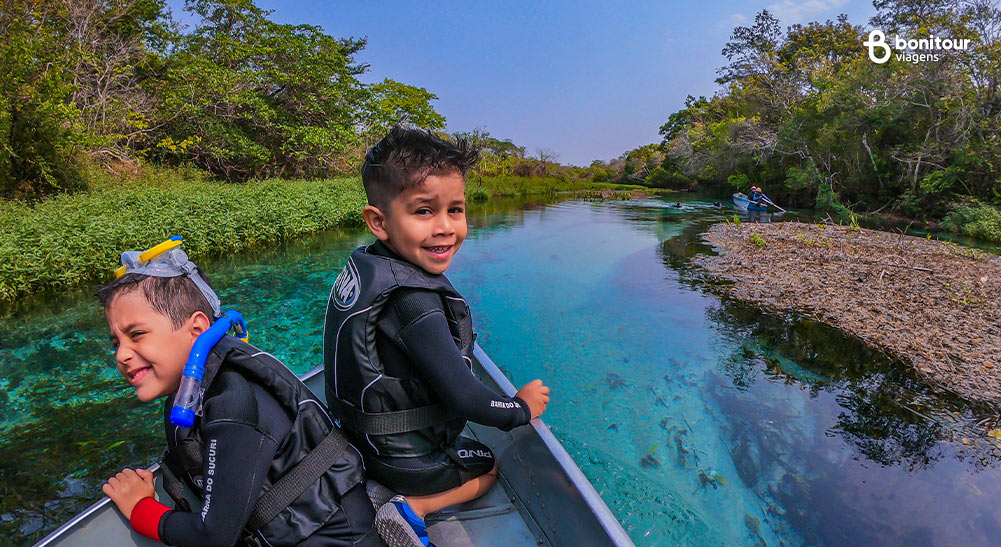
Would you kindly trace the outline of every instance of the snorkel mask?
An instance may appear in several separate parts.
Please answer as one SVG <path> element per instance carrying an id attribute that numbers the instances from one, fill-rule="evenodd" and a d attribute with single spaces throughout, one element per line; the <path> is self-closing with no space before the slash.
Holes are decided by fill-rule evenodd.
<path id="1" fill-rule="evenodd" d="M 145 251 L 126 251 L 121 254 L 121 265 L 114 273 L 116 279 L 130 273 L 165 278 L 186 276 L 195 284 L 213 310 L 213 324 L 196 339 L 189 354 L 170 415 L 170 422 L 179 427 L 191 427 L 200 408 L 203 393 L 202 384 L 204 377 L 206 357 L 213 347 L 232 329 L 241 340 L 247 341 L 249 336 L 242 316 L 236 311 L 221 312 L 219 298 L 198 273 L 195 265 L 179 247 L 183 241 L 180 236 L 175 236 Z"/>

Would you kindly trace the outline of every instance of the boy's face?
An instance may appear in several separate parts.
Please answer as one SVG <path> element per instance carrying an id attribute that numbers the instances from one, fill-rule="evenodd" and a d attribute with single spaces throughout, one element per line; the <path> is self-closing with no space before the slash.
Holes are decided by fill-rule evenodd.
<path id="1" fill-rule="evenodd" d="M 389 204 L 389 211 L 382 211 L 372 206 L 366 207 L 365 215 L 367 223 L 374 234 L 401 257 L 432 274 L 440 274 L 446 271 L 467 234 L 465 211 L 464 178 L 458 173 L 441 176 L 428 176 L 422 185 L 411 188 L 396 196 Z"/>
<path id="2" fill-rule="evenodd" d="M 175 329 L 169 318 L 152 308 L 140 289 L 115 295 L 106 309 L 106 317 L 109 326 L 112 344 L 116 351 L 116 361 L 119 371 L 135 387 L 137 399 L 147 402 L 175 393 L 179 386 L 184 366 L 191 348 L 198 335 L 208 327 L 208 319 L 202 312 L 196 312 L 179 328 Z"/>

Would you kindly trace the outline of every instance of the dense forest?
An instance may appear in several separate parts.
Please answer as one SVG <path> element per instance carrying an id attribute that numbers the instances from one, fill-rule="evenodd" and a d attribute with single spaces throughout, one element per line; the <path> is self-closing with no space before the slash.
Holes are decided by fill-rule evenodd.
<path id="1" fill-rule="evenodd" d="M 355 58 L 367 43 L 362 39 L 332 37 L 316 26 L 279 24 L 250 0 L 186 0 L 185 8 L 194 24 L 183 27 L 161 0 L 0 0 L 0 148 L 0 303 L 42 290 L 61 290 L 103 279 L 122 249 L 137 248 L 182 233 L 188 254 L 195 258 L 231 252 L 359 222 L 365 200 L 358 174 L 365 151 L 397 123 L 443 133 L 446 121 L 431 105 L 437 98 L 431 91 L 388 79 L 372 84 L 360 80 L 369 67 Z M 533 152 L 479 128 L 455 134 L 481 148 L 481 166 L 468 177 L 467 194 L 477 204 L 493 197 L 597 192 L 602 196 L 621 188 L 591 181 L 584 169 L 560 165 L 556 153 L 544 147 Z M 65 253 L 83 247 L 88 253 Z"/>
<path id="2" fill-rule="evenodd" d="M 369 67 L 354 58 L 367 45 L 364 39 L 332 37 L 316 26 L 277 24 L 250 0 L 186 0 L 185 9 L 197 21 L 191 29 L 181 26 L 162 0 L 0 0 L 0 68 L 7 77 L 0 81 L 0 198 L 24 198 L 32 201 L 64 191 L 86 188 L 88 176 L 135 172 L 144 166 L 191 167 L 227 181 L 273 178 L 321 178 L 356 172 L 365 150 L 397 122 L 441 132 L 446 120 L 430 104 L 438 98 L 428 90 L 388 79 L 372 85 L 358 79 Z M 491 136 L 483 127 L 456 134 L 483 148 L 480 176 L 583 177 L 582 170 L 560 165 L 556 154 L 545 147 L 530 154 L 525 148 Z"/>
<path id="3" fill-rule="evenodd" d="M 184 7 L 199 21 L 192 29 L 181 28 L 162 0 L 1 0 L 0 13 L 0 70 L 5 76 L 0 82 L 0 197 L 38 197 L 81 186 L 86 168 L 130 169 L 143 162 L 169 166 L 190 165 L 227 180 L 273 177 L 323 177 L 345 172 L 365 148 L 400 120 L 431 129 L 444 128 L 444 119 L 430 104 L 437 97 L 426 90 L 388 79 L 376 84 L 363 84 L 358 78 L 368 68 L 353 58 L 366 45 L 362 39 L 330 37 L 316 26 L 277 24 L 249 0 L 189 0 Z"/>
<path id="4" fill-rule="evenodd" d="M 765 9 L 756 16 L 753 25 L 736 27 L 722 52 L 727 62 L 718 70 L 719 91 L 713 97 L 692 97 L 659 128 L 663 141 L 631 150 L 612 162 L 592 164 L 595 180 L 642 183 L 658 187 L 693 187 L 720 192 L 747 189 L 752 183 L 765 187 L 771 197 L 792 206 L 815 207 L 842 214 L 854 212 L 890 212 L 910 218 L 942 219 L 981 237 L 1001 240 L 1001 213 L 990 205 L 1001 205 L 1001 15 L 996 2 L 988 0 L 874 0 L 877 15 L 865 26 L 852 24 L 846 19 L 789 26 L 783 33 L 779 21 Z M 969 49 L 925 51 L 938 58 L 914 62 L 899 50 L 883 65 L 870 60 L 864 43 L 873 29 L 882 30 L 887 37 L 970 39 Z"/>
<path id="5" fill-rule="evenodd" d="M 614 160 L 580 168 L 560 165 L 554 151 L 544 148 L 529 153 L 524 147 L 492 136 L 483 128 L 454 134 L 472 141 L 484 150 L 478 176 L 536 176 L 638 184 L 661 188 L 693 188 L 722 194 L 758 184 L 787 206 L 823 208 L 835 214 L 884 213 L 935 221 L 973 236 L 1001 241 L 1001 13 L 995 0 L 874 0 L 877 15 L 866 25 L 851 24 L 846 17 L 785 28 L 766 9 L 750 25 L 736 27 L 722 51 L 725 62 L 718 70 L 719 91 L 711 97 L 691 97 L 660 126 L 662 141 L 631 150 Z M 392 125 L 403 122 L 441 132 L 446 121 L 431 105 L 437 98 L 431 91 L 392 80 L 364 84 L 359 78 L 369 67 L 354 58 L 366 46 L 365 39 L 332 37 L 317 26 L 278 24 L 250 0 L 187 0 L 185 8 L 196 22 L 189 28 L 180 25 L 162 0 L 0 0 L 0 143 L 0 198 L 36 199 L 86 187 L 95 174 L 136 172 L 147 166 L 195 168 L 218 179 L 232 181 L 272 178 L 322 178 L 356 172 L 362 153 Z M 891 37 L 969 39 L 968 49 L 934 51 L 933 59 L 913 60 L 899 50 L 883 65 L 871 61 L 864 43 L 874 28 Z"/>

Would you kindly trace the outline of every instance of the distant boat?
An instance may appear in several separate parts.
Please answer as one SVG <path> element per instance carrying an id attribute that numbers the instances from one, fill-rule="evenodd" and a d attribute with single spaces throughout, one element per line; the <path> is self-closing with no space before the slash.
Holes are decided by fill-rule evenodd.
<path id="1" fill-rule="evenodd" d="M 732 198 L 733 198 L 734 205 L 738 210 L 759 211 L 766 211 L 768 207 L 765 205 L 760 205 L 757 203 L 750 201 L 746 194 L 737 192 L 733 194 Z"/>

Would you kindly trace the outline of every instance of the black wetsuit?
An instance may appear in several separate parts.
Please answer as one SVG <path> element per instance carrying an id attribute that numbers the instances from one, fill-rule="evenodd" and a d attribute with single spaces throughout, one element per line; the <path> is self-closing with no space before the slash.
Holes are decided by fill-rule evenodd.
<path id="1" fill-rule="evenodd" d="M 202 476 L 206 478 L 212 466 L 212 492 L 205 492 L 202 512 L 171 511 L 160 522 L 161 539 L 169 545 L 234 545 L 242 534 L 243 528 L 263 488 L 265 479 L 279 445 L 287 436 L 292 425 L 285 412 L 263 387 L 245 378 L 235 371 L 223 370 L 217 377 L 211 394 L 206 394 L 201 432 L 206 446 L 206 454 Z M 365 535 L 371 528 L 372 510 L 364 485 L 353 486 L 341 501 L 342 508 L 331 522 L 306 539 L 305 545 L 352 545 L 344 538 Z"/>
<path id="2" fill-rule="evenodd" d="M 405 377 L 415 373 L 422 374 L 430 383 L 444 404 L 457 414 L 476 423 L 500 428 L 505 431 L 528 422 L 531 416 L 527 404 L 520 399 L 502 396 L 489 389 L 472 375 L 453 341 L 439 296 L 435 293 L 418 289 L 399 289 L 392 294 L 380 320 L 376 334 L 376 347 L 388 374 L 395 377 Z M 385 323 L 385 314 L 395 314 L 399 324 L 403 326 L 395 338 L 390 338 L 382 327 Z M 374 254 L 400 259 L 397 255 L 379 241 L 369 250 Z"/>
<path id="3" fill-rule="evenodd" d="M 169 454 L 200 453 L 167 463 L 187 470 L 177 473 L 202 496 L 203 506 L 199 512 L 169 511 L 147 504 L 148 519 L 156 517 L 157 539 L 171 545 L 233 545 L 247 534 L 244 528 L 263 490 L 297 463 L 333 424 L 326 411 L 309 391 L 277 360 L 249 345 L 227 337 L 214 348 L 207 365 L 207 371 L 217 370 L 204 395 L 202 413 L 193 429 L 178 428 L 169 422 L 169 401 L 165 405 L 164 416 Z M 351 445 L 323 477 L 274 519 L 254 533 L 262 544 L 337 545 L 378 545 L 372 526 L 374 511 L 364 486 L 362 457 Z M 270 370 L 288 400 L 284 404 L 266 387 L 239 367 L 226 365 L 232 359 L 255 360 L 266 373 Z M 295 427 L 288 405 L 297 408 L 297 419 L 309 422 Z M 219 356 L 221 352 L 226 358 L 219 365 Z"/>
<path id="4" fill-rule="evenodd" d="M 528 423 L 531 417 L 527 404 L 519 398 L 500 395 L 489 389 L 474 377 L 458 346 L 455 334 L 450 328 L 441 295 L 435 291 L 411 287 L 400 287 L 392 291 L 378 317 L 374 331 L 376 353 L 386 376 L 394 378 L 421 378 L 419 385 L 428 385 L 432 396 L 460 420 L 459 427 L 467 420 L 506 430 Z M 421 439 L 420 444 L 438 447 L 420 455 L 392 453 L 383 446 L 377 449 L 367 435 L 348 435 L 365 456 L 368 476 L 397 492 L 410 495 L 424 495 L 442 492 L 490 471 L 495 460 L 487 447 L 473 440 L 460 436 L 450 445 L 446 445 L 436 430 L 428 429 L 408 433 Z M 403 262 L 401 258 L 379 241 L 365 248 L 366 253 Z M 362 275 L 361 286 L 369 282 Z M 327 324 L 328 330 L 339 326 Z M 416 275 L 429 275 L 421 270 Z M 342 339 L 349 338 L 342 332 Z"/>

